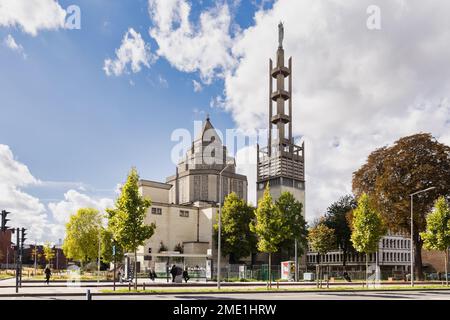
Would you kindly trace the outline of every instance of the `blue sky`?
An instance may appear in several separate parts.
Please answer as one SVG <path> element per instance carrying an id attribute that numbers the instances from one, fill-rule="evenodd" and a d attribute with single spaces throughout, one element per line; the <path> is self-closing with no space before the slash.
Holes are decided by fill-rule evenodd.
<path id="1" fill-rule="evenodd" d="M 420 132 L 430 132 L 441 142 L 450 144 L 450 44 L 449 1 L 437 0 L 426 4 L 419 0 L 378 0 L 376 6 L 378 28 L 371 28 L 368 21 L 373 21 L 373 0 L 250 0 L 193 1 L 185 0 L 0 0 L 0 175 L 0 207 L 14 212 L 15 221 L 30 228 L 30 238 L 40 240 L 63 238 L 66 218 L 81 206 L 93 206 L 101 209 L 112 204 L 117 184 L 123 182 L 131 166 L 136 166 L 144 179 L 163 180 L 175 171 L 170 152 L 176 144 L 169 138 L 177 127 L 193 130 L 194 120 L 203 120 L 209 113 L 214 126 L 223 131 L 229 128 L 248 130 L 267 128 L 268 59 L 275 56 L 277 45 L 277 26 L 280 20 L 285 23 L 285 55 L 293 58 L 294 134 L 302 138 L 306 145 L 306 219 L 312 220 L 323 213 L 332 202 L 351 191 L 351 177 L 374 149 L 391 144 L 400 137 Z M 255 146 L 249 146 L 238 151 L 238 170 L 248 176 L 250 201 L 255 202 L 255 165 L 246 163 L 242 158 L 255 156 Z M 81 30 L 71 30 L 64 27 L 64 18 L 70 5 L 77 5 L 81 11 Z"/>
<path id="2" fill-rule="evenodd" d="M 200 81 L 197 74 L 177 71 L 164 59 L 160 59 L 148 69 L 119 77 L 108 77 L 103 70 L 103 60 L 113 55 L 127 29 L 132 26 L 153 48 L 157 45 L 147 33 L 151 23 L 145 1 L 59 1 L 63 9 L 73 3 L 81 7 L 82 26 L 80 30 L 42 31 L 35 38 L 16 28 L 0 28 L 0 39 L 10 34 L 22 45 L 27 55 L 27 60 L 4 47 L 0 49 L 1 125 L 1 143 L 9 145 L 17 159 L 26 164 L 34 176 L 44 181 L 81 182 L 92 188 L 91 192 L 103 196 L 113 196 L 114 186 L 125 178 L 130 166 L 136 166 L 143 178 L 161 180 L 173 173 L 174 167 L 170 158 L 170 151 L 175 143 L 170 141 L 171 132 L 177 128 L 193 129 L 193 120 L 203 120 L 206 112 L 210 114 L 214 125 L 220 128 L 233 128 L 233 122 L 228 113 L 210 106 L 210 100 L 223 91 L 223 84 L 221 80 L 205 87 L 202 92 L 194 92 L 192 80 Z M 251 24 L 256 6 L 246 3 L 237 8 L 236 22 L 245 27 Z M 62 198 L 61 190 L 49 188 L 29 188 L 30 193 L 44 200 Z M 202 7 L 194 4 L 192 14 L 194 20 L 199 10 L 210 5 L 205 1 Z"/>

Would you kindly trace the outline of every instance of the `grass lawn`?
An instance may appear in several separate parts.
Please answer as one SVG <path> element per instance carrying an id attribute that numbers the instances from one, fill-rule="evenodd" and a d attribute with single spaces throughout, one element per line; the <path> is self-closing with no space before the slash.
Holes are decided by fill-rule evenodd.
<path id="1" fill-rule="evenodd" d="M 321 288 L 281 288 L 277 289 L 277 288 L 268 289 L 264 287 L 258 288 L 224 288 L 220 290 L 216 288 L 211 288 L 191 289 L 191 290 L 176 288 L 178 289 L 149 289 L 145 290 L 139 289 L 137 291 L 133 290 L 129 291 L 128 289 L 118 289 L 114 291 L 110 289 L 104 289 L 99 292 L 105 293 L 124 294 L 130 293 L 133 294 L 137 293 L 144 294 L 176 293 L 184 292 L 199 293 L 234 293 L 257 292 L 298 292 L 331 291 L 345 291 L 349 292 L 354 291 L 371 291 L 375 290 L 384 291 L 411 290 L 450 290 L 450 287 L 439 285 L 421 285 L 414 288 L 406 286 L 384 286 L 382 288 L 375 288 L 349 287 L 348 286 L 342 287 Z"/>
<path id="2" fill-rule="evenodd" d="M 82 275 L 80 278 L 80 280 L 94 281 L 101 280 L 106 280 L 105 277 L 99 276 L 101 277 L 95 276 L 88 276 Z M 39 275 L 35 276 L 25 277 L 24 280 L 36 280 L 43 281 L 45 280 L 45 276 L 41 275 Z M 51 278 L 51 280 L 67 280 L 70 278 L 66 275 L 52 275 Z"/>
<path id="3" fill-rule="evenodd" d="M 5 274 L 0 274 L 0 280 L 9 279 L 14 277 L 13 275 Z"/>

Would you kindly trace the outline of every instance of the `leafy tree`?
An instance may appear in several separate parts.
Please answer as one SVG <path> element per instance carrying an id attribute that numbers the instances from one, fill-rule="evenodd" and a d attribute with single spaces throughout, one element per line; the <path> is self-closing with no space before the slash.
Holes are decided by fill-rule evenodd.
<path id="1" fill-rule="evenodd" d="M 83 264 L 91 261 L 97 259 L 100 238 L 102 229 L 101 222 L 102 217 L 98 210 L 91 208 L 82 208 L 77 211 L 77 213 L 71 216 L 69 221 L 66 225 L 66 235 L 63 246 L 63 251 L 67 258 L 77 260 Z"/>
<path id="2" fill-rule="evenodd" d="M 112 232 L 113 237 L 122 248 L 130 252 L 134 252 L 134 261 L 135 289 L 137 289 L 137 251 L 138 247 L 143 245 L 154 233 L 156 226 L 154 223 L 147 225 L 144 221 L 146 216 L 147 210 L 151 205 L 151 200 L 140 196 L 138 183 L 140 179 L 136 169 L 132 168 L 117 200 L 114 209 L 107 209 L 109 216 L 109 227 Z"/>
<path id="3" fill-rule="evenodd" d="M 54 258 L 55 257 L 55 253 L 53 249 L 53 248 L 49 242 L 46 242 L 43 247 L 43 253 L 45 260 L 48 264 L 51 264 L 51 262 Z"/>
<path id="4" fill-rule="evenodd" d="M 114 245 L 115 247 L 115 261 L 122 261 L 124 256 L 124 252 L 122 248 L 119 244 L 114 241 L 113 234 L 107 227 L 106 229 L 102 229 L 101 234 L 101 251 L 102 261 L 105 263 L 110 263 L 114 261 L 113 248 Z"/>
<path id="5" fill-rule="evenodd" d="M 255 215 L 254 208 L 238 197 L 236 193 L 232 192 L 226 196 L 222 210 L 221 219 L 222 221 L 221 250 L 224 256 L 229 254 L 229 263 L 236 263 L 242 258 L 250 255 L 255 252 L 256 244 L 257 241 L 256 236 L 250 229 L 250 224 L 254 219 Z M 213 226 L 214 230 L 214 239 L 217 244 L 218 240 L 218 222 Z"/>
<path id="6" fill-rule="evenodd" d="M 352 220 L 352 229 L 351 240 L 354 248 L 358 251 L 366 254 L 366 279 L 367 281 L 368 261 L 368 254 L 376 252 L 378 248 L 379 242 L 386 232 L 386 230 L 381 216 L 372 204 L 367 194 L 362 194 L 358 201 L 358 207 L 353 211 Z"/>
<path id="7" fill-rule="evenodd" d="M 449 201 L 450 177 L 450 147 L 440 143 L 429 134 L 422 133 L 398 139 L 393 146 L 381 148 L 370 154 L 366 164 L 353 174 L 353 191 L 356 196 L 366 193 L 374 200 L 374 204 L 383 217 L 389 229 L 394 231 L 410 232 L 410 194 L 433 186 L 435 189 L 414 197 L 414 212 L 413 227 L 414 231 L 413 244 L 415 248 L 415 270 L 418 279 L 423 279 L 421 250 L 423 245 L 423 240 L 419 237 L 419 233 L 425 231 L 426 224 L 425 219 L 426 213 L 430 212 L 436 199 L 441 195 L 446 195 Z"/>
<path id="8" fill-rule="evenodd" d="M 446 286 L 448 286 L 448 249 L 450 246 L 450 208 L 449 204 L 444 197 L 440 196 L 435 202 L 434 211 L 427 216 L 426 221 L 427 226 L 426 231 L 421 233 L 420 235 L 424 242 L 424 247 L 429 250 L 435 250 L 444 252 Z"/>
<path id="9" fill-rule="evenodd" d="M 345 269 L 347 259 L 347 253 L 352 250 L 354 250 L 352 244 L 351 239 L 351 229 L 349 223 L 349 216 L 352 210 L 356 209 L 357 203 L 355 199 L 352 195 L 347 195 L 342 197 L 337 201 L 330 205 L 327 210 L 324 221 L 325 225 L 334 230 L 335 237 L 336 241 L 336 247 L 338 247 L 342 250 L 343 254 L 343 265 Z"/>
<path id="10" fill-rule="evenodd" d="M 298 248 L 297 248 L 299 256 L 303 254 L 307 246 L 307 236 L 308 234 L 306 222 L 302 213 L 303 207 L 302 203 L 296 200 L 291 192 L 283 192 L 280 196 L 275 205 L 280 212 L 282 217 L 282 224 L 285 229 L 284 236 L 284 240 L 279 244 L 279 249 L 284 249 L 288 251 L 295 251 L 295 240 L 297 240 Z"/>
<path id="11" fill-rule="evenodd" d="M 271 197 L 269 184 L 267 184 L 263 197 L 259 200 L 256 212 L 256 220 L 250 224 L 250 228 L 258 237 L 257 247 L 260 252 L 268 253 L 269 259 L 269 285 L 271 288 L 271 257 L 272 253 L 277 252 L 279 245 L 284 239 L 285 228 L 283 230 L 283 219 L 280 212 L 273 202 L 272 195 Z"/>
<path id="12" fill-rule="evenodd" d="M 308 236 L 307 238 L 310 246 L 313 251 L 317 252 L 318 264 L 317 280 L 317 284 L 319 287 L 319 282 L 322 278 L 321 274 L 321 255 L 325 255 L 330 251 L 334 249 L 336 240 L 335 241 L 335 237 L 334 230 L 328 227 L 322 222 L 309 229 Z"/>

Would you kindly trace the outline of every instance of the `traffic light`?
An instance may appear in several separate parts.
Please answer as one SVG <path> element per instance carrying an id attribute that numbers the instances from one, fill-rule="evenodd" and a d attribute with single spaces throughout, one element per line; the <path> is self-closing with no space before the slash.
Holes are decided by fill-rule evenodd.
<path id="1" fill-rule="evenodd" d="M 4 210 L 2 210 L 1 215 L 1 231 L 4 232 L 9 229 L 8 228 L 6 225 L 9 220 L 8 218 L 7 220 L 7 215 L 11 213 Z"/>
<path id="2" fill-rule="evenodd" d="M 22 228 L 21 231 L 22 231 L 21 238 L 21 247 L 23 248 L 26 238 L 25 235 L 26 235 L 26 231 L 25 233 L 26 229 L 24 228 Z"/>

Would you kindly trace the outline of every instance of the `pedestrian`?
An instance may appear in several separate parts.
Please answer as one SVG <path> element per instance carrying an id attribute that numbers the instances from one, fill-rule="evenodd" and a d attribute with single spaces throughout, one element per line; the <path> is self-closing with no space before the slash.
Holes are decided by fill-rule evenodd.
<path id="1" fill-rule="evenodd" d="M 172 267 L 170 271 L 170 272 L 172 276 L 172 282 L 175 282 L 175 278 L 177 274 L 177 269 L 176 265 L 172 265 Z"/>
<path id="2" fill-rule="evenodd" d="M 118 273 L 118 277 L 121 285 L 123 282 L 123 278 L 122 271 L 123 270 L 119 269 Z"/>
<path id="3" fill-rule="evenodd" d="M 186 283 L 188 282 L 190 278 L 188 274 L 188 271 L 187 266 L 183 272 L 183 276 L 182 274 L 184 281 L 185 279 L 185 283 Z"/>
<path id="4" fill-rule="evenodd" d="M 45 282 L 48 286 L 49 284 L 49 283 L 51 275 L 51 270 L 49 266 L 47 265 L 44 271 L 46 280 Z"/>
<path id="5" fill-rule="evenodd" d="M 156 273 L 152 270 L 154 269 L 150 269 L 149 274 L 149 278 L 154 282 L 156 277 Z"/>

